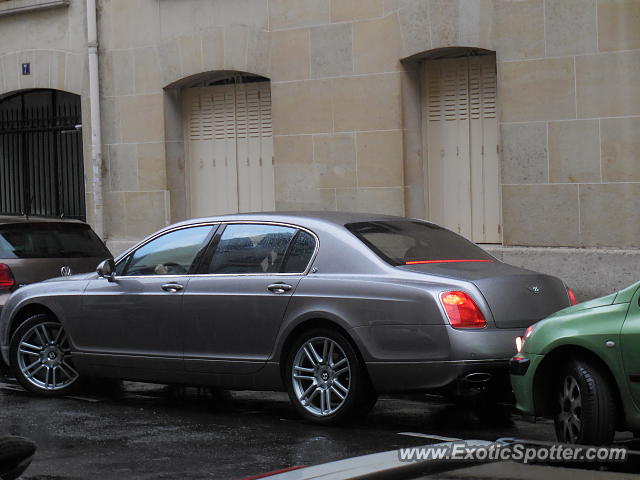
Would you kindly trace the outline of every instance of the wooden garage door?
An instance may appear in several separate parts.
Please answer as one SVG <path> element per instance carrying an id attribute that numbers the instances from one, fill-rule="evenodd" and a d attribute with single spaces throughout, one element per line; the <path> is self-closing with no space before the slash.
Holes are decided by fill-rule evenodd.
<path id="1" fill-rule="evenodd" d="M 424 62 L 423 87 L 423 123 L 425 144 L 429 219 L 453 230 L 478 243 L 499 243 L 501 239 L 500 210 L 499 148 L 496 106 L 496 70 L 495 55 L 434 60 Z"/>
<path id="2" fill-rule="evenodd" d="M 187 175 L 190 216 L 195 217 L 252 211 L 266 211 L 275 209 L 274 188 L 273 150 L 270 83 L 266 81 L 241 84 L 229 84 L 195 88 L 186 90 L 184 110 L 187 114 L 185 138 L 187 145 Z"/>

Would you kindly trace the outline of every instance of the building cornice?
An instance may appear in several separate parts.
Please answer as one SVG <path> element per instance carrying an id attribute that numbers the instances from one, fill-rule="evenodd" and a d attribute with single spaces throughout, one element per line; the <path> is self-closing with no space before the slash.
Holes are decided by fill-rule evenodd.
<path id="1" fill-rule="evenodd" d="M 48 9 L 67 7 L 71 0 L 10 0 L 8 1 L 0 1 L 0 17 Z"/>

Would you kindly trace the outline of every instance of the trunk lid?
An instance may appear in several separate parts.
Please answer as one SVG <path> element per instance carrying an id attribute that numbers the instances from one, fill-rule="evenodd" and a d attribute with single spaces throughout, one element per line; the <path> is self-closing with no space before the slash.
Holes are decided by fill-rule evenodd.
<path id="1" fill-rule="evenodd" d="M 457 263 L 434 263 L 402 266 L 398 268 L 472 282 L 482 293 L 493 315 L 496 328 L 525 328 L 557 311 L 570 306 L 565 284 L 559 278 L 516 267 L 497 261 L 472 263 L 463 262 Z"/>
<path id="2" fill-rule="evenodd" d="M 60 258 L 0 259 L 0 263 L 8 265 L 17 284 L 24 285 L 42 281 L 52 278 L 83 273 L 94 272 L 97 266 L 104 258 Z M 63 267 L 70 267 L 70 273 L 67 269 L 64 276 L 62 272 Z"/>
<path id="3" fill-rule="evenodd" d="M 0 224 L 0 263 L 8 266 L 17 285 L 23 285 L 37 282 L 52 278 L 95 271 L 99 262 L 112 256 L 104 244 L 88 225 L 81 222 L 50 219 L 29 220 L 18 218 L 11 222 Z"/>

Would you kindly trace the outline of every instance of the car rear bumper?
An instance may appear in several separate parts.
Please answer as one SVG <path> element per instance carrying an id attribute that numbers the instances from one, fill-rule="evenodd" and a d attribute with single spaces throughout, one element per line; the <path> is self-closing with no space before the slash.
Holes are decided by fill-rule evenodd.
<path id="1" fill-rule="evenodd" d="M 471 388 L 481 385 L 473 381 L 468 381 L 470 374 L 479 374 L 486 378 L 494 381 L 498 379 L 508 381 L 509 365 L 509 358 L 499 359 L 471 360 L 415 362 L 373 362 L 367 363 L 369 374 L 375 389 L 380 393 L 423 392 L 453 390 L 465 385 Z"/>

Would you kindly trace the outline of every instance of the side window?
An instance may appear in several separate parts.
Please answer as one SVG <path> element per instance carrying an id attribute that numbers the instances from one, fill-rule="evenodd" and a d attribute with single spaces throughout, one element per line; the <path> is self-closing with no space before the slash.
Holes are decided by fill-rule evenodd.
<path id="1" fill-rule="evenodd" d="M 227 274 L 280 273 L 285 254 L 296 232 L 294 228 L 272 225 L 244 224 L 230 224 L 225 229 L 214 252 L 209 268 L 208 273 Z"/>
<path id="2" fill-rule="evenodd" d="M 138 249 L 132 254 L 123 276 L 166 275 L 174 275 L 187 274 L 208 235 L 214 227 L 210 226 L 201 226 L 182 229 L 168 233 L 157 238 Z"/>
<path id="3" fill-rule="evenodd" d="M 131 255 L 129 255 L 121 261 L 116 265 L 115 275 L 118 276 L 122 276 L 124 273 L 125 269 L 127 266 L 131 257 Z"/>
<path id="4" fill-rule="evenodd" d="M 296 237 L 289 251 L 282 270 L 283 273 L 303 273 L 307 268 L 315 249 L 316 243 L 315 238 L 310 234 L 301 230 Z"/>

